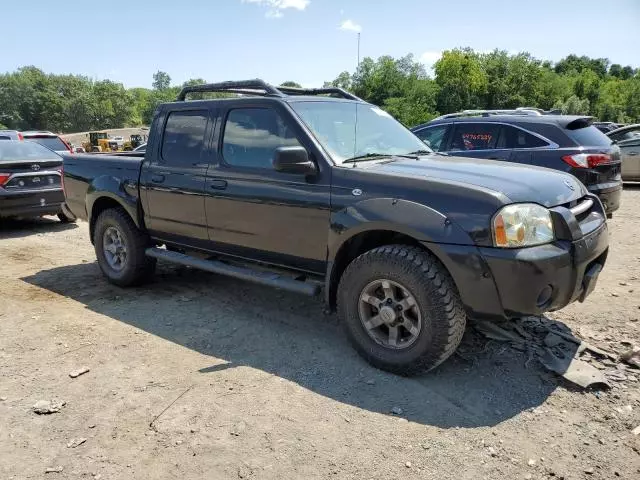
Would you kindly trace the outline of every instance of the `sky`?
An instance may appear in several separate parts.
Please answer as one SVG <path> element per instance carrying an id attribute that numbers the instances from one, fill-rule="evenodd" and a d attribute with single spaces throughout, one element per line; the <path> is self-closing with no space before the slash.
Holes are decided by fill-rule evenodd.
<path id="1" fill-rule="evenodd" d="M 1 0 L 3 49 L 0 55 L 0 72 L 13 71 L 21 66 L 34 65 L 49 73 L 70 73 L 120 82 L 127 87 L 151 87 L 153 73 L 161 69 L 171 76 L 174 85 L 191 78 L 202 78 L 210 82 L 259 78 L 275 84 L 291 79 L 307 87 L 319 86 L 346 70 L 354 72 L 357 62 L 357 32 L 361 34 L 360 55 L 376 58 L 383 55 L 401 56 L 411 53 L 430 68 L 444 50 L 467 46 L 479 51 L 489 51 L 496 48 L 513 52 L 525 51 L 540 59 L 556 61 L 569 54 L 609 58 L 611 62 L 640 67 L 640 0 L 311 0 L 110 0 L 106 2 L 79 0 L 30 0 L 26 2 Z"/>

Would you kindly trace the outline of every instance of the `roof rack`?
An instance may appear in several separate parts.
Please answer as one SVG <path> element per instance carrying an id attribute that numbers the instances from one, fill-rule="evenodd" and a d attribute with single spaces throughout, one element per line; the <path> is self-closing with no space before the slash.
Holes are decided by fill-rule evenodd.
<path id="1" fill-rule="evenodd" d="M 254 95 L 284 97 L 288 95 L 326 95 L 324 94 L 336 95 L 346 99 L 361 101 L 358 97 L 338 87 L 316 88 L 309 89 L 289 87 L 275 87 L 260 79 L 252 79 L 254 80 L 234 81 L 229 81 L 217 83 L 204 84 L 187 86 L 182 89 L 177 97 L 177 101 L 184 101 L 189 93 L 210 93 L 214 92 L 233 93 L 245 95 Z"/>
<path id="2" fill-rule="evenodd" d="M 280 86 L 275 88 L 281 92 L 288 95 L 320 95 L 329 94 L 338 95 L 342 98 L 359 101 L 363 101 L 360 98 L 348 92 L 341 88 L 337 87 L 310 88 L 301 88 Z"/>
<path id="3" fill-rule="evenodd" d="M 542 115 L 544 114 L 534 109 L 524 108 L 521 107 L 517 109 L 489 110 L 468 110 L 442 115 L 436 119 L 443 119 L 463 117 L 476 116 L 506 115 L 538 116 Z"/>

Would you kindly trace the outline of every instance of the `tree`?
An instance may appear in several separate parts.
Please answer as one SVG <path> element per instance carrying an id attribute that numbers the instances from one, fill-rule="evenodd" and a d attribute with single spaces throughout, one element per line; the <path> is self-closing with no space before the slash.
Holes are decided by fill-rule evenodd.
<path id="1" fill-rule="evenodd" d="M 555 71 L 560 74 L 581 73 L 587 70 L 589 70 L 596 74 L 598 77 L 602 78 L 606 75 L 608 70 L 609 60 L 605 58 L 592 59 L 586 56 L 569 55 L 558 62 L 555 66 Z"/>
<path id="2" fill-rule="evenodd" d="M 573 95 L 565 101 L 559 101 L 554 104 L 553 108 L 561 110 L 562 114 L 567 115 L 579 115 L 588 114 L 589 110 L 589 99 L 581 99 L 576 96 L 577 95 Z"/>
<path id="3" fill-rule="evenodd" d="M 586 114 L 617 122 L 640 122 L 640 74 L 634 66 L 610 65 L 607 59 L 570 55 L 556 63 L 538 60 L 525 53 L 515 55 L 499 50 L 482 54 L 466 48 L 445 52 L 435 66 L 435 80 L 428 76 L 423 65 L 410 55 L 398 58 L 383 56 L 377 59 L 364 58 L 354 73 L 345 71 L 324 85 L 343 88 L 370 102 L 378 105 L 409 126 L 424 122 L 439 114 L 463 109 L 486 108 L 509 108 L 528 106 L 550 109 L 556 107 L 567 113 Z M 73 132 L 149 124 L 159 103 L 174 101 L 183 86 L 207 83 L 201 78 L 190 79 L 179 86 L 171 86 L 171 78 L 166 72 L 158 71 L 153 76 L 153 88 L 126 88 L 121 84 L 107 80 L 95 81 L 84 76 L 48 74 L 33 66 L 25 66 L 13 72 L 0 73 L 0 124 L 12 130 L 45 129 L 60 132 Z M 190 94 L 190 100 L 235 96 L 222 91 Z M 296 82 L 288 81 L 282 85 L 299 86 Z"/>
<path id="4" fill-rule="evenodd" d="M 330 82 L 325 82 L 324 85 L 326 87 L 336 87 L 341 88 L 347 90 L 351 90 L 352 86 L 352 77 L 350 73 L 345 71 L 340 73 L 336 79 Z"/>
<path id="5" fill-rule="evenodd" d="M 157 71 L 157 72 L 153 74 L 153 81 L 152 85 L 153 89 L 159 91 L 163 91 L 169 88 L 171 83 L 171 77 L 165 72 L 161 71 Z"/>
<path id="6" fill-rule="evenodd" d="M 286 81 L 282 83 L 281 82 L 280 86 L 287 87 L 302 88 L 302 85 L 296 82 L 292 81 Z"/>
<path id="7" fill-rule="evenodd" d="M 438 96 L 438 112 L 447 113 L 472 108 L 476 108 L 481 105 L 481 97 L 486 94 L 489 81 L 486 73 L 482 68 L 478 55 L 470 49 L 455 49 L 450 51 L 445 51 L 442 56 L 435 64 L 435 80 L 440 88 Z"/>

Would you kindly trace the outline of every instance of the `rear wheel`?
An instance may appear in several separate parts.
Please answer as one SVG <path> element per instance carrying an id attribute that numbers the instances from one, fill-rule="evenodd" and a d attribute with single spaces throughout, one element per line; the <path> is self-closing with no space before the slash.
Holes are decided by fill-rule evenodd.
<path id="1" fill-rule="evenodd" d="M 338 311 L 349 338 L 358 352 L 374 366 L 395 373 L 408 375 L 430 370 L 446 360 L 455 350 L 462 339 L 466 322 L 466 316 L 453 281 L 446 270 L 435 257 L 420 248 L 402 245 L 391 245 L 374 249 L 361 255 L 348 266 L 340 281 L 338 293 Z"/>
<path id="2" fill-rule="evenodd" d="M 123 209 L 110 209 L 102 212 L 96 221 L 94 232 L 94 245 L 99 266 L 104 274 L 110 282 L 123 287 L 139 284 L 154 272 L 156 260 L 146 256 L 145 251 L 149 244 L 149 237 L 139 230 L 129 215 Z"/>

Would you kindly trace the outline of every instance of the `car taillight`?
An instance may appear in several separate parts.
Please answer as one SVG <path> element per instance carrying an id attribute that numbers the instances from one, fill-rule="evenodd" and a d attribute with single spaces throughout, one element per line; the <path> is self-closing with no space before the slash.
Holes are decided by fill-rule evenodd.
<path id="1" fill-rule="evenodd" d="M 0 173 L 0 186 L 4 185 L 8 181 L 11 176 L 11 174 Z"/>
<path id="2" fill-rule="evenodd" d="M 18 135 L 18 140 L 23 141 L 24 139 L 23 135 L 22 134 L 18 132 L 17 137 Z"/>
<path id="3" fill-rule="evenodd" d="M 572 166 L 578 168 L 592 168 L 602 164 L 612 163 L 612 157 L 608 154 L 579 153 L 581 154 L 566 155 L 562 157 L 563 161 Z"/>

